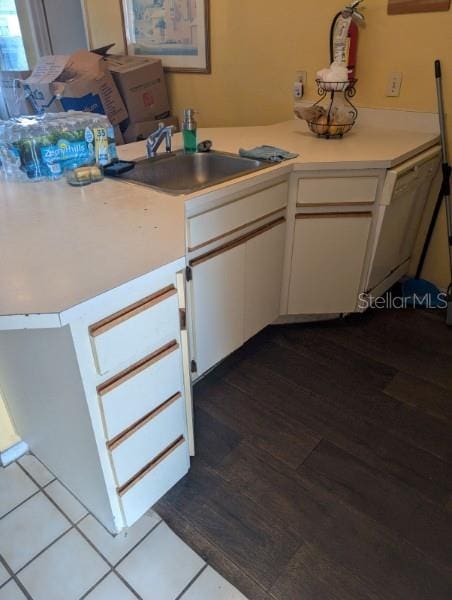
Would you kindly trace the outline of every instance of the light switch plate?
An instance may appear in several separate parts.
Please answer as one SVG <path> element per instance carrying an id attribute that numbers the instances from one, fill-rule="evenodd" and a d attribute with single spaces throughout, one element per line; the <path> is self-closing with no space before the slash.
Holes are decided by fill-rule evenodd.
<path id="1" fill-rule="evenodd" d="M 403 73 L 399 72 L 392 72 L 389 76 L 387 85 L 386 94 L 387 97 L 399 97 L 400 95 L 401 88 L 403 77 Z"/>

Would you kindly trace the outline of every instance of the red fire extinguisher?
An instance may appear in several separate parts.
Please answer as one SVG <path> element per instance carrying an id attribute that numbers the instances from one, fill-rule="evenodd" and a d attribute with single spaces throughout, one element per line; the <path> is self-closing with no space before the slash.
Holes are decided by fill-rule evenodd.
<path id="1" fill-rule="evenodd" d="M 356 9 L 363 0 L 355 0 L 350 6 L 346 6 L 344 10 L 338 13 L 334 18 L 331 26 L 330 35 L 330 56 L 331 62 L 338 59 L 339 53 L 339 60 L 347 65 L 349 75 L 349 79 L 355 79 L 356 71 L 358 43 L 359 37 L 359 29 L 358 25 L 363 25 L 365 21 L 364 15 Z"/>
<path id="2" fill-rule="evenodd" d="M 358 44 L 359 36 L 359 29 L 357 24 L 352 20 L 349 30 L 348 37 L 348 52 L 347 67 L 349 75 L 349 79 L 355 79 L 357 59 Z"/>

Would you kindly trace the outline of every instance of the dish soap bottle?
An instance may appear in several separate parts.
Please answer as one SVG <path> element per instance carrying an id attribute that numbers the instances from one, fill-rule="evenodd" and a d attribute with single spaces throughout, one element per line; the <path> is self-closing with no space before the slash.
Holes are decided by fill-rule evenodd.
<path id="1" fill-rule="evenodd" d="M 184 110 L 184 116 L 182 128 L 184 147 L 185 153 L 195 153 L 197 150 L 197 123 L 194 118 L 195 110 L 190 108 Z"/>

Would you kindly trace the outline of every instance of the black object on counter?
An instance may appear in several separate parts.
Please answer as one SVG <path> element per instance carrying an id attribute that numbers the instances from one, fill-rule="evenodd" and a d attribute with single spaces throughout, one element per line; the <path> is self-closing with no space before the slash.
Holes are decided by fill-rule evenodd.
<path id="1" fill-rule="evenodd" d="M 121 160 L 110 164 L 104 167 L 104 175 L 111 177 L 118 177 L 123 174 L 130 171 L 134 168 L 136 163 L 133 161 L 121 161 Z"/>

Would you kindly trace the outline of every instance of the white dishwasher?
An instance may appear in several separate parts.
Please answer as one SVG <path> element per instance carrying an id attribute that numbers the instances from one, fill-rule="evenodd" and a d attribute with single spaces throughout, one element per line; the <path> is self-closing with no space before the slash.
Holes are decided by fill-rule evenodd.
<path id="1" fill-rule="evenodd" d="M 377 230 L 375 238 L 377 242 L 374 248 L 366 290 L 371 291 L 379 287 L 385 288 L 384 282 L 390 279 L 392 274 L 397 274 L 396 281 L 407 272 L 424 210 L 440 167 L 441 150 L 438 145 L 395 168 L 388 171 L 383 191 L 380 200 L 377 217 Z"/>

